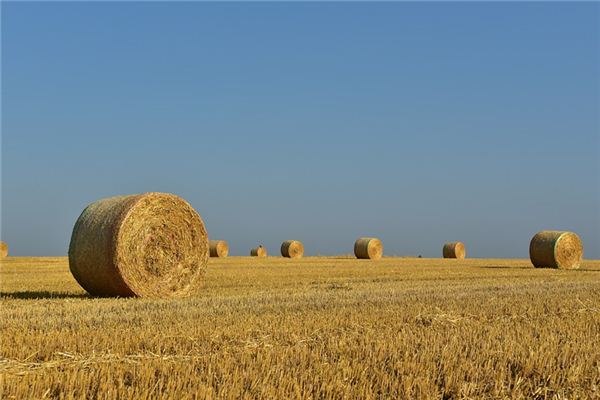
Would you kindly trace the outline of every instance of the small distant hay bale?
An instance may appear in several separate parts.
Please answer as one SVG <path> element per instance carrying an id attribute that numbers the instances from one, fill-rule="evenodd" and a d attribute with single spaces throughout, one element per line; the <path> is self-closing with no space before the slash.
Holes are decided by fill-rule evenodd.
<path id="1" fill-rule="evenodd" d="M 0 242 L 0 258 L 4 258 L 8 256 L 9 250 L 8 246 L 5 242 L 1 241 Z"/>
<path id="2" fill-rule="evenodd" d="M 256 257 L 267 257 L 267 249 L 261 245 L 258 246 L 258 247 L 251 249 L 250 255 Z"/>
<path id="3" fill-rule="evenodd" d="M 209 253 L 210 257 L 218 257 L 222 258 L 228 256 L 229 249 L 228 244 L 226 241 L 222 240 L 210 240 L 209 243 Z"/>
<path id="4" fill-rule="evenodd" d="M 303 244 L 299 241 L 295 240 L 287 240 L 282 243 L 281 248 L 281 253 L 283 257 L 292 258 L 300 258 L 303 256 L 304 250 Z"/>
<path id="5" fill-rule="evenodd" d="M 357 258 L 362 259 L 368 259 L 377 260 L 381 258 L 383 254 L 383 247 L 382 242 L 377 238 L 363 237 L 356 240 L 354 246 L 354 253 Z"/>
<path id="6" fill-rule="evenodd" d="M 208 261 L 209 251 L 207 233 L 201 217 L 186 201 L 175 195 L 162 193 L 147 193 L 114 197 L 97 201 L 86 207 L 76 222 L 72 233 L 69 250 L 69 267 L 77 282 L 93 296 L 144 297 L 180 297 L 188 295 L 191 290 L 199 286 Z"/>
<path id="7" fill-rule="evenodd" d="M 532 264 L 537 268 L 546 268 L 575 269 L 579 268 L 583 257 L 583 245 L 578 235 L 572 232 L 562 231 L 540 231 L 531 239 L 529 251 Z"/>
<path id="8" fill-rule="evenodd" d="M 465 245 L 461 242 L 449 242 L 444 245 L 443 250 L 443 258 L 465 259 L 466 253 Z"/>

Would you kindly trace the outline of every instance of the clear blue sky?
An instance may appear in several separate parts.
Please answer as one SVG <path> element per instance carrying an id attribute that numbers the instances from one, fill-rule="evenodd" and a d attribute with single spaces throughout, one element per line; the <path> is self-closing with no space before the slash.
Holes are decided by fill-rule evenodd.
<path id="1" fill-rule="evenodd" d="M 350 253 L 355 238 L 370 234 L 382 238 L 387 254 L 440 256 L 444 241 L 463 240 L 471 257 L 527 257 L 530 237 L 541 229 L 575 230 L 583 238 L 587 257 L 600 259 L 600 3 L 532 3 L 224 3 L 2 3 L 2 236 L 16 255 L 65 255 L 74 222 L 87 203 L 109 196 L 150 191 L 173 192 L 187 199 L 201 214 L 212 238 L 228 239 L 233 254 L 247 254 L 252 246 L 262 243 L 275 255 L 283 239 L 302 239 L 309 255 Z"/>

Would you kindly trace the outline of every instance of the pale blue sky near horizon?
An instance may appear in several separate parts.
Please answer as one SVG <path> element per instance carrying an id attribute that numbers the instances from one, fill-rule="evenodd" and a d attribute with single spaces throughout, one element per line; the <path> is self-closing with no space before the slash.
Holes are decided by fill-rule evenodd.
<path id="1" fill-rule="evenodd" d="M 358 236 L 380 236 L 388 255 L 439 257 L 444 241 L 464 240 L 470 257 L 528 257 L 529 238 L 541 229 L 573 230 L 583 238 L 586 258 L 600 259 L 600 3 L 2 3 L 2 186 L 1 235 L 15 255 L 66 255 L 72 227 L 83 208 L 92 201 L 114 195 L 156 191 L 176 193 L 190 202 L 200 213 L 212 238 L 228 239 L 233 255 L 246 255 L 253 246 L 263 243 L 271 254 L 278 254 L 282 239 L 302 239 L 308 255 L 350 253 Z"/>

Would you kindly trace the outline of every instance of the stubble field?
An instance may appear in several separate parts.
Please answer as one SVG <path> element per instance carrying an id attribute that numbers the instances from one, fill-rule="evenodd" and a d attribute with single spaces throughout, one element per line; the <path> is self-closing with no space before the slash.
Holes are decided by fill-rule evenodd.
<path id="1" fill-rule="evenodd" d="M 204 286 L 191 298 L 171 300 L 133 299 L 96 299 L 87 297 L 69 273 L 67 258 L 7 258 L 0 262 L 0 399 L 58 398 L 143 399 L 170 398 L 518 398 L 600 398 L 600 261 L 585 261 L 580 271 L 535 270 L 527 260 L 463 260 L 385 258 L 379 261 L 316 257 L 298 259 L 234 257 L 210 260 Z"/>

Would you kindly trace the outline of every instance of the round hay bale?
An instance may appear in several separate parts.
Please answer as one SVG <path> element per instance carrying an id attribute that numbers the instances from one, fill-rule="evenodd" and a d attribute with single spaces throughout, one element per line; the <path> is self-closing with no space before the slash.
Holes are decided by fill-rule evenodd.
<path id="1" fill-rule="evenodd" d="M 267 255 L 267 249 L 261 245 L 258 246 L 258 247 L 251 249 L 250 255 L 256 257 L 266 257 Z"/>
<path id="2" fill-rule="evenodd" d="M 466 253 L 465 245 L 461 242 L 449 242 L 444 245 L 443 250 L 443 258 L 465 259 Z"/>
<path id="3" fill-rule="evenodd" d="M 304 250 L 303 244 L 299 241 L 295 240 L 287 240 L 282 243 L 281 248 L 281 253 L 283 257 L 292 258 L 300 258 L 303 256 Z"/>
<path id="4" fill-rule="evenodd" d="M 368 259 L 377 260 L 381 258 L 383 254 L 383 247 L 382 242 L 377 238 L 363 237 L 356 240 L 354 246 L 354 253 L 357 258 L 362 259 Z"/>
<path id="5" fill-rule="evenodd" d="M 537 268 L 578 269 L 583 258 L 583 245 L 578 235 L 572 232 L 562 231 L 542 231 L 535 234 L 530 243 L 529 251 L 532 264 Z"/>
<path id="6" fill-rule="evenodd" d="M 226 241 L 222 240 L 210 240 L 209 243 L 209 251 L 210 257 L 227 257 L 229 249 L 228 244 Z"/>
<path id="7" fill-rule="evenodd" d="M 5 242 L 1 241 L 0 242 L 0 258 L 3 258 L 8 256 L 9 251 L 8 246 Z"/>
<path id="8" fill-rule="evenodd" d="M 201 217 L 186 201 L 175 195 L 162 193 L 147 193 L 114 197 L 97 201 L 85 208 L 74 225 L 69 248 L 69 268 L 80 285 L 93 296 L 145 297 L 181 297 L 189 294 L 191 290 L 199 286 L 208 261 L 209 251 L 207 233 Z"/>

